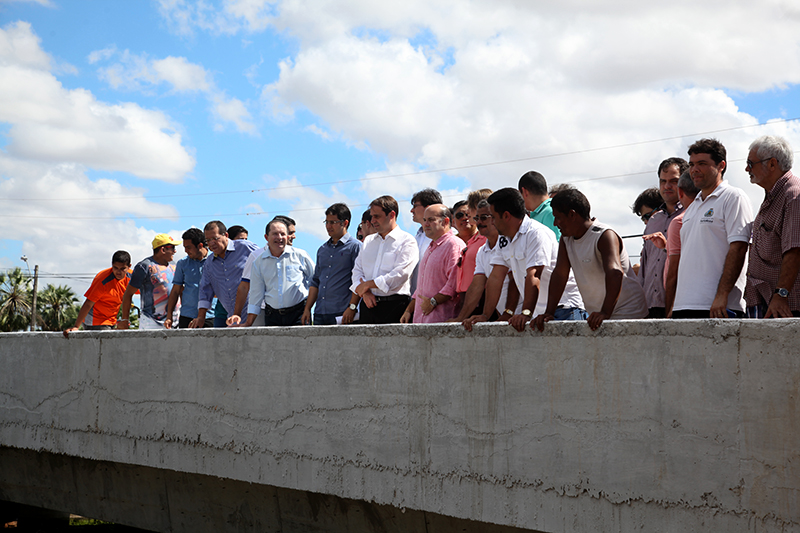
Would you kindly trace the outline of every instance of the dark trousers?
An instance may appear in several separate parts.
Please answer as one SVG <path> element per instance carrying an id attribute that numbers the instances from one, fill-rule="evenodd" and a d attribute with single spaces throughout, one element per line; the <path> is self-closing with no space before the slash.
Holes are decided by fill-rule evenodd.
<path id="1" fill-rule="evenodd" d="M 298 304 L 289 308 L 275 309 L 267 305 L 264 310 L 265 320 L 265 326 L 292 326 L 301 325 L 301 319 L 305 306 L 306 301 L 304 300 Z"/>
<path id="2" fill-rule="evenodd" d="M 189 323 L 193 320 L 193 318 L 181 315 L 179 317 L 178 329 L 186 329 L 189 327 Z M 214 318 L 207 318 L 204 322 L 204 328 L 214 328 Z"/>
<path id="3" fill-rule="evenodd" d="M 313 325 L 337 325 L 336 318 L 342 314 L 313 314 Z"/>
<path id="4" fill-rule="evenodd" d="M 673 310 L 672 317 L 674 319 L 706 319 L 710 318 L 710 310 Z M 727 318 L 744 318 L 744 312 L 727 309 Z"/>
<path id="5" fill-rule="evenodd" d="M 666 318 L 666 312 L 664 307 L 650 307 L 647 318 L 654 319 L 661 319 Z"/>
<path id="6" fill-rule="evenodd" d="M 376 306 L 372 308 L 368 308 L 362 300 L 360 307 L 360 318 L 359 323 L 364 324 L 383 324 L 398 323 L 410 301 L 410 296 L 402 295 L 393 295 L 385 297 L 377 297 L 377 302 Z"/>

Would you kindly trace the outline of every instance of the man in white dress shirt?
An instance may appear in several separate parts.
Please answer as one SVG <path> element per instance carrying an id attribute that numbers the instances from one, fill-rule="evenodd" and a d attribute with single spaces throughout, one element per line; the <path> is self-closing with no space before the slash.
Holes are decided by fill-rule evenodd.
<path id="1" fill-rule="evenodd" d="M 352 294 L 349 308 L 345 311 L 342 320 L 345 325 L 352 322 L 360 301 L 360 323 L 373 324 L 399 323 L 411 296 L 411 276 L 418 262 L 419 254 L 417 242 L 413 236 L 401 230 L 397 224 L 398 203 L 392 196 L 381 196 L 370 203 L 371 224 L 378 232 L 365 238 L 362 250 L 357 259 L 353 270 L 351 290 Z"/>

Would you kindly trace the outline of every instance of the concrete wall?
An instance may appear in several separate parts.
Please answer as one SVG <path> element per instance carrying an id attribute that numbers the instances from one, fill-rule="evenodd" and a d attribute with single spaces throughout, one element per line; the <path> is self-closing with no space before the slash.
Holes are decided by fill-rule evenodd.
<path id="1" fill-rule="evenodd" d="M 299 490 L 471 520 L 544 531 L 800 531 L 800 358 L 797 348 L 800 320 L 778 321 L 608 321 L 597 333 L 582 324 L 549 324 L 546 333 L 517 333 L 504 326 L 486 325 L 469 334 L 456 326 L 265 328 L 232 331 L 84 332 L 65 339 L 58 334 L 0 334 L 0 445 Z"/>

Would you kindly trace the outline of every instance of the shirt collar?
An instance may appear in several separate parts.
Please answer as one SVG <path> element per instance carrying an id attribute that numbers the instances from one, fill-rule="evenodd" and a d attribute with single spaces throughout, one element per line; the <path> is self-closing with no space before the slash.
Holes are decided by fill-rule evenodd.
<path id="1" fill-rule="evenodd" d="M 730 186 L 727 180 L 723 180 L 706 198 L 706 200 L 712 197 L 716 197 L 720 195 L 724 190 Z M 702 191 L 699 191 L 696 200 L 698 199 L 702 201 Z"/>
<path id="2" fill-rule="evenodd" d="M 541 213 L 544 210 L 549 206 L 552 199 L 548 198 L 539 205 L 532 213 L 534 215 Z"/>
<path id="3" fill-rule="evenodd" d="M 347 244 L 352 238 L 349 233 L 346 232 L 343 236 L 337 243 L 333 243 L 333 241 L 331 237 L 327 242 L 329 246 L 334 247 L 341 245 Z"/>

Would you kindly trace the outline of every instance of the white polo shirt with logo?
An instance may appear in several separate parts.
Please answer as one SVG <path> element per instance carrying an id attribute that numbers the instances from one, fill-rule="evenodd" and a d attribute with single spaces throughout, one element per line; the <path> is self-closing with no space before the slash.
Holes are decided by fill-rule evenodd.
<path id="1" fill-rule="evenodd" d="M 681 252 L 676 293 L 673 310 L 709 310 L 712 306 L 731 242 L 749 242 L 754 218 L 749 198 L 741 189 L 732 186 L 724 180 L 704 201 L 699 192 L 694 201 L 685 211 L 681 233 Z M 727 308 L 743 312 L 745 304 L 743 296 L 746 280 L 746 271 L 747 259 L 728 298 Z"/>

